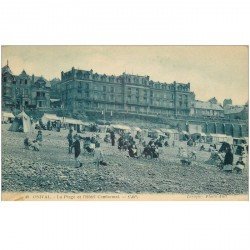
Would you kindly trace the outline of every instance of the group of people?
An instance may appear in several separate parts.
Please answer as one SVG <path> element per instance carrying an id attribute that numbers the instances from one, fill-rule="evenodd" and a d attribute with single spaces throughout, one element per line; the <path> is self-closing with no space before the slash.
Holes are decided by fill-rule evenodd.
<path id="1" fill-rule="evenodd" d="M 159 147 L 165 146 L 169 146 L 168 141 L 161 138 L 152 139 L 147 143 L 138 132 L 134 138 L 130 133 L 121 133 L 117 141 L 117 146 L 120 151 L 123 150 L 128 152 L 128 157 L 135 158 L 142 156 L 153 158 L 159 158 Z M 106 163 L 104 162 L 102 150 L 95 150 L 100 147 L 100 143 L 96 135 L 89 137 L 83 137 L 78 134 L 73 135 L 73 130 L 71 127 L 67 136 L 68 144 L 68 153 L 72 154 L 74 149 L 75 162 L 77 167 L 83 166 L 83 164 L 80 160 L 81 150 L 81 145 L 80 141 L 83 140 L 83 151 L 98 156 L 96 161 L 97 165 L 106 165 Z M 213 160 L 215 164 L 223 170 L 227 172 L 233 172 L 235 169 L 237 173 L 241 173 L 245 166 L 245 163 L 241 155 L 235 165 L 234 163 L 234 156 L 232 148 L 228 143 L 224 143 L 220 148 L 218 152 L 216 145 L 210 145 L 210 149 L 211 155 L 209 160 Z M 35 151 L 39 151 L 42 144 L 43 139 L 43 135 L 41 130 L 39 130 L 35 140 L 31 140 L 28 136 L 24 139 L 24 143 L 25 149 L 32 149 Z M 178 155 L 181 159 L 181 161 L 185 160 L 185 165 L 188 158 L 188 165 L 192 160 L 196 159 L 196 153 L 193 152 L 189 155 L 183 154 L 184 150 L 183 147 L 179 147 L 179 151 Z M 104 141 L 110 143 L 111 143 L 112 147 L 116 145 L 116 140 L 117 136 L 114 131 L 111 131 L 105 136 Z M 204 145 L 201 144 L 200 151 L 206 150 L 205 149 Z"/>
<path id="2" fill-rule="evenodd" d="M 30 139 L 27 135 L 24 140 L 24 145 L 25 149 L 30 150 L 28 149 L 33 149 L 35 151 L 39 151 L 42 144 L 43 139 L 43 135 L 41 130 L 39 130 L 35 140 L 30 140 Z"/>
<path id="3" fill-rule="evenodd" d="M 217 147 L 210 147 L 210 150 L 211 154 L 209 159 L 207 162 L 207 163 L 215 165 L 219 167 L 220 169 L 225 171 L 226 172 L 231 173 L 235 170 L 237 173 L 241 173 L 243 170 L 245 166 L 244 157 L 244 153 L 241 155 L 239 157 L 235 164 L 234 165 L 234 160 L 235 154 L 234 156 L 232 145 L 231 145 L 228 143 L 223 143 L 218 151 L 216 148 Z"/>
<path id="4" fill-rule="evenodd" d="M 121 151 L 128 151 L 128 156 L 132 158 L 137 158 L 141 155 L 146 157 L 150 156 L 152 158 L 159 158 L 159 149 L 158 151 L 159 143 L 162 147 L 163 145 L 162 141 L 158 138 L 156 140 L 152 139 L 147 143 L 144 141 L 142 136 L 137 133 L 134 138 L 130 133 L 121 133 L 117 141 L 118 143 L 118 149 Z M 116 137 L 114 131 L 111 131 L 110 136 L 111 145 L 114 146 L 115 144 L 115 139 Z M 143 150 L 139 150 L 138 147 L 140 148 L 139 146 L 143 147 Z M 103 139 L 108 142 L 107 137 L 107 136 Z M 165 145 L 166 146 L 169 144 Z"/>
<path id="5" fill-rule="evenodd" d="M 73 129 L 70 129 L 67 137 L 68 143 L 68 154 L 72 154 L 74 148 L 75 163 L 75 167 L 80 167 L 84 166 L 80 159 L 81 153 L 81 145 L 80 140 L 83 140 L 83 149 L 88 153 L 90 153 L 96 156 L 95 161 L 97 165 L 97 166 L 102 165 L 107 165 L 107 164 L 104 160 L 103 154 L 100 148 L 100 145 L 99 141 L 98 141 L 96 136 L 88 137 L 83 137 L 77 134 L 73 135 Z"/>

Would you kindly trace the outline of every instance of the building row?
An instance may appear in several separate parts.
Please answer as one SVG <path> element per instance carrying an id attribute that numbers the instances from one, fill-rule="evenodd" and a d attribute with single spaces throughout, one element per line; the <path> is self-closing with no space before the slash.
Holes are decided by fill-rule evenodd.
<path id="1" fill-rule="evenodd" d="M 63 107 L 71 112 L 79 112 L 85 109 L 115 110 L 119 111 L 145 113 L 146 114 L 173 114 L 177 113 L 183 115 L 188 115 L 190 112 L 190 106 L 194 99 L 194 93 L 190 91 L 190 83 L 185 84 L 176 82 L 169 84 L 151 81 L 149 76 L 141 76 L 128 74 L 124 73 L 118 76 L 93 73 L 92 69 L 91 71 L 78 70 L 74 68 L 67 72 L 61 72 L 61 98 Z"/>
<path id="2" fill-rule="evenodd" d="M 45 79 L 45 78 L 32 75 L 32 76 L 28 75 L 24 70 L 18 75 L 14 75 L 11 70 L 8 64 L 2 68 L 2 78 L 1 82 L 2 86 L 2 108 L 3 110 L 7 109 L 11 109 L 15 108 L 20 109 L 23 107 L 36 109 L 45 110 L 50 106 L 50 89 L 51 87 L 50 82 Z"/>
<path id="3" fill-rule="evenodd" d="M 22 108 L 42 110 L 47 111 L 52 108 L 59 108 L 70 113 L 80 113 L 87 110 L 92 110 L 126 112 L 153 115 L 172 116 L 170 115 L 213 117 L 221 118 L 225 117 L 233 119 L 248 119 L 248 105 L 243 106 L 233 110 L 239 111 L 239 115 L 232 112 L 233 108 L 232 102 L 229 98 L 224 101 L 223 106 L 219 104 L 215 97 L 206 102 L 195 100 L 195 94 L 190 89 L 190 83 L 185 83 L 171 82 L 173 83 L 158 82 L 151 80 L 149 76 L 142 76 L 124 73 L 119 76 L 94 73 L 93 70 L 81 70 L 73 68 L 66 72 L 61 71 L 61 79 L 56 78 L 50 81 L 41 76 L 28 75 L 24 69 L 20 75 L 14 75 L 8 64 L 2 68 L 2 109 Z"/>

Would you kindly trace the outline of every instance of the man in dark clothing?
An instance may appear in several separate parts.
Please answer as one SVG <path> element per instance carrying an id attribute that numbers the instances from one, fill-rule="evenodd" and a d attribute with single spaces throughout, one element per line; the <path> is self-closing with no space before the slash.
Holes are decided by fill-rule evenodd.
<path id="1" fill-rule="evenodd" d="M 232 172 L 233 164 L 233 154 L 230 147 L 227 149 L 227 150 L 224 161 L 224 170 L 230 172 Z"/>
<path id="2" fill-rule="evenodd" d="M 115 135 L 114 131 L 111 131 L 110 135 L 111 141 L 112 146 L 115 146 Z"/>
<path id="3" fill-rule="evenodd" d="M 73 133 L 72 135 L 73 131 L 71 128 L 67 137 L 69 145 L 69 154 L 73 153 L 72 152 L 73 138 Z"/>
<path id="4" fill-rule="evenodd" d="M 76 136 L 76 140 L 75 141 L 72 145 L 72 147 L 74 147 L 75 156 L 76 166 L 77 167 L 81 167 L 83 165 L 80 161 L 79 158 L 81 151 L 80 141 L 78 136 Z"/>

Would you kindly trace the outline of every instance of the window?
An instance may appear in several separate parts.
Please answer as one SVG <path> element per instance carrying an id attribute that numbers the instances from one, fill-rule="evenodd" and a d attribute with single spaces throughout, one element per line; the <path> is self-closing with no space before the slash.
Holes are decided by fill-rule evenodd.
<path id="1" fill-rule="evenodd" d="M 45 97 L 45 93 L 43 91 L 42 96 Z"/>
<path id="2" fill-rule="evenodd" d="M 103 100 L 106 100 L 106 94 L 103 94 L 102 97 Z"/>
<path id="3" fill-rule="evenodd" d="M 40 97 L 40 92 L 37 92 L 37 97 Z"/>
<path id="4" fill-rule="evenodd" d="M 20 79 L 20 84 L 22 84 L 22 79 Z"/>
<path id="5" fill-rule="evenodd" d="M 136 102 L 139 103 L 139 97 L 136 97 Z"/>
<path id="6" fill-rule="evenodd" d="M 25 79 L 25 84 L 27 84 L 27 79 Z"/>
<path id="7" fill-rule="evenodd" d="M 150 96 L 153 97 L 154 95 L 153 96 L 153 91 L 151 89 L 150 94 Z"/>
<path id="8" fill-rule="evenodd" d="M 4 77 L 3 81 L 6 82 L 7 82 L 7 77 Z"/>
<path id="9" fill-rule="evenodd" d="M 39 101 L 38 104 L 39 107 L 42 107 L 42 101 Z"/>
<path id="10" fill-rule="evenodd" d="M 106 92 L 106 86 L 103 86 L 103 91 Z"/>
<path id="11" fill-rule="evenodd" d="M 128 95 L 131 95 L 131 88 L 128 88 Z"/>
<path id="12" fill-rule="evenodd" d="M 114 101 L 114 95 L 112 95 L 114 94 L 110 95 L 110 100 L 113 101 Z"/>
<path id="13" fill-rule="evenodd" d="M 111 87 L 110 89 L 111 93 L 114 93 L 114 87 Z"/>
<path id="14" fill-rule="evenodd" d="M 28 101 L 25 101 L 25 106 L 28 106 Z"/>
<path id="15" fill-rule="evenodd" d="M 139 89 L 137 87 L 136 91 L 136 95 L 139 95 Z"/>
<path id="16" fill-rule="evenodd" d="M 87 83 L 86 86 L 86 90 L 89 90 L 89 83 Z"/>

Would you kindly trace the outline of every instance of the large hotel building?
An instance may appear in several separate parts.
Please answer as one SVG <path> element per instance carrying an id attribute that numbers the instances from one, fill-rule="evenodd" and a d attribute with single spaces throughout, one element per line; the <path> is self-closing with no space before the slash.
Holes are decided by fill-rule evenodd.
<path id="1" fill-rule="evenodd" d="M 94 73 L 92 69 L 88 71 L 76 69 L 73 67 L 69 72 L 61 72 L 61 80 L 60 87 L 62 104 L 65 109 L 71 112 L 80 112 L 84 110 L 103 110 L 110 111 L 114 110 L 122 112 L 128 112 L 150 114 L 159 114 L 169 115 L 174 114 L 189 115 L 192 103 L 194 102 L 195 97 L 194 93 L 190 91 L 190 83 L 187 84 L 174 82 L 169 84 L 152 81 L 149 76 L 141 76 L 123 73 L 122 75 L 117 76 Z"/>

